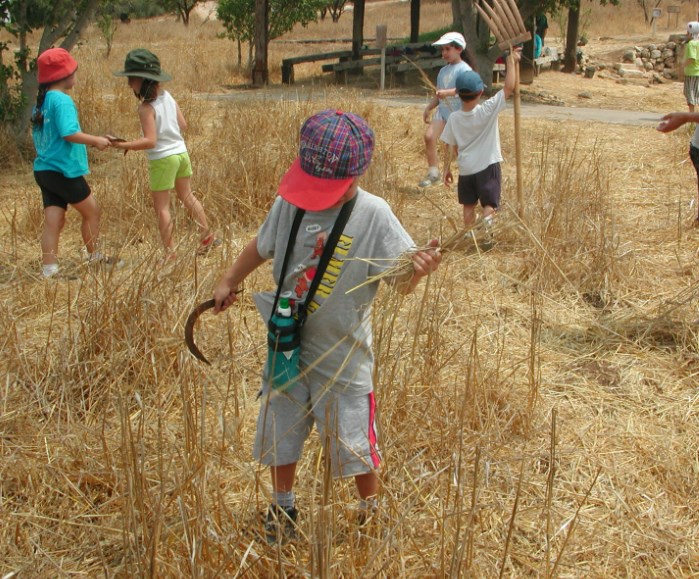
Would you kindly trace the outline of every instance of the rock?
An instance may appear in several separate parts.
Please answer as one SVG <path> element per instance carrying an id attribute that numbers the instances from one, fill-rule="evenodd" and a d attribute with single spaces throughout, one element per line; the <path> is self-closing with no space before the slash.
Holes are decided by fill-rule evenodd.
<path id="1" fill-rule="evenodd" d="M 587 99 L 591 99 L 593 98 L 591 93 L 586 91 L 579 93 L 578 96 L 580 98 Z"/>
<path id="2" fill-rule="evenodd" d="M 655 49 L 651 51 L 650 56 L 653 59 L 657 59 L 661 58 L 662 54 L 660 50 Z"/>
<path id="3" fill-rule="evenodd" d="M 664 59 L 670 58 L 674 58 L 674 50 L 670 50 L 666 49 L 662 51 L 662 53 L 661 57 Z"/>
<path id="4" fill-rule="evenodd" d="M 623 62 L 634 62 L 635 58 L 636 58 L 636 54 L 634 50 L 629 50 L 625 52 L 624 53 L 622 59 Z"/>
<path id="5" fill-rule="evenodd" d="M 644 69 L 648 71 L 653 70 L 654 66 L 650 61 L 646 61 L 644 64 Z M 664 69 L 664 64 L 663 67 Z"/>
<path id="6" fill-rule="evenodd" d="M 640 53 L 641 57 L 646 59 L 651 57 L 651 53 L 650 50 L 646 49 L 642 49 Z"/>
<path id="7" fill-rule="evenodd" d="M 622 77 L 629 78 L 644 78 L 645 74 L 643 71 L 636 69 L 620 68 L 618 72 Z"/>
<path id="8" fill-rule="evenodd" d="M 643 60 L 640 58 L 636 58 L 634 62 L 637 67 L 642 68 L 643 68 L 644 64 Z"/>

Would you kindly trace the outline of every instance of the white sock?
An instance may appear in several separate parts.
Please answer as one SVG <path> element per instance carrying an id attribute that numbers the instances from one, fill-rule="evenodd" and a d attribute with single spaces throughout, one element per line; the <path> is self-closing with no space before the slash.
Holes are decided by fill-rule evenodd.
<path id="1" fill-rule="evenodd" d="M 273 492 L 273 503 L 281 507 L 286 508 L 293 508 L 295 503 L 295 493 L 292 491 L 284 492 L 286 491 L 279 491 L 277 492 Z"/>
<path id="2" fill-rule="evenodd" d="M 430 166 L 428 169 L 428 175 L 432 177 L 438 177 L 439 175 L 439 169 L 438 167 Z"/>
<path id="3" fill-rule="evenodd" d="M 42 272 L 43 277 L 47 278 L 51 277 L 57 273 L 59 269 L 59 265 L 56 263 L 52 263 L 54 264 L 49 264 L 43 265 Z"/>

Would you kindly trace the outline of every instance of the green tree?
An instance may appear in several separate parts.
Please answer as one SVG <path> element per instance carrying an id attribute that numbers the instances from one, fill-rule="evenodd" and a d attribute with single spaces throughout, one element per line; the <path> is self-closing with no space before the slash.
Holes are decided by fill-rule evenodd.
<path id="1" fill-rule="evenodd" d="M 222 23 L 225 29 L 224 37 L 237 41 L 238 47 L 238 64 L 241 65 L 241 44 L 245 42 L 249 43 L 249 64 L 252 59 L 252 48 L 255 32 L 255 0 L 220 0 L 217 11 L 218 18 Z M 276 38 L 291 30 L 297 22 L 304 26 L 311 22 L 317 21 L 320 10 L 327 5 L 327 0 L 269 0 L 269 39 Z"/>
<path id="2" fill-rule="evenodd" d="M 76 44 L 82 31 L 93 17 L 100 0 L 0 0 L 0 13 L 4 16 L 0 24 L 13 40 L 0 43 L 0 122 L 13 133 L 18 142 L 24 142 L 28 135 L 27 131 L 38 88 L 38 84 L 35 67 L 36 57 L 45 50 L 60 43 L 60 47 L 70 50 Z M 38 49 L 35 53 L 29 45 L 28 38 L 33 31 L 40 32 Z M 12 46 L 15 50 L 9 55 Z"/>
<path id="3" fill-rule="evenodd" d="M 167 10 L 176 13 L 178 18 L 188 27 L 191 13 L 194 8 L 201 0 L 162 0 L 163 7 Z"/>

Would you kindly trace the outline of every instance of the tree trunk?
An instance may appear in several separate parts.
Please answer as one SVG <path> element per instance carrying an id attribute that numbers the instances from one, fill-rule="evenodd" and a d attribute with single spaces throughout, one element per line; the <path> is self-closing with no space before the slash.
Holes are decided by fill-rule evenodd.
<path id="1" fill-rule="evenodd" d="M 573 73 L 577 67 L 577 48 L 579 25 L 579 8 L 570 6 L 568 14 L 568 22 L 563 63 L 563 72 Z"/>
<path id="2" fill-rule="evenodd" d="M 360 59 L 360 52 L 363 45 L 363 32 L 365 8 L 365 0 L 356 0 L 354 4 L 353 19 L 352 46 L 352 59 Z"/>
<path id="3" fill-rule="evenodd" d="M 417 43 L 419 39 L 419 32 L 420 10 L 420 0 L 411 0 L 410 28 L 410 43 Z"/>
<path id="4" fill-rule="evenodd" d="M 268 45 L 269 19 L 269 5 L 268 0 L 256 0 L 255 7 L 255 56 L 252 74 L 252 81 L 254 86 L 262 86 L 267 85 L 269 79 L 268 74 L 268 55 L 267 51 Z"/>

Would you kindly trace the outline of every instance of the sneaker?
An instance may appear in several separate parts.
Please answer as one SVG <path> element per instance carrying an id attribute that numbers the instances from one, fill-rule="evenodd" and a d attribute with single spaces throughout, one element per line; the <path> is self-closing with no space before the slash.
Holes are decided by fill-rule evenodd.
<path id="1" fill-rule="evenodd" d="M 285 544 L 298 539 L 297 524 L 298 510 L 294 507 L 282 507 L 271 504 L 267 510 L 264 527 L 265 538 L 268 544 L 272 545 L 277 544 Z"/>
<path id="2" fill-rule="evenodd" d="M 116 267 L 117 268 L 122 267 L 124 264 L 123 260 L 121 260 L 112 256 L 103 255 L 100 251 L 96 251 L 91 254 L 90 253 L 87 261 L 89 265 L 96 264 L 100 264 L 110 268 Z"/>
<path id="3" fill-rule="evenodd" d="M 223 242 L 220 238 L 214 237 L 216 236 L 212 233 L 205 238 L 201 241 L 200 245 L 197 250 L 197 255 L 203 255 L 207 254 L 210 250 L 215 248 L 221 246 Z"/>
<path id="4" fill-rule="evenodd" d="M 439 183 L 441 179 L 440 175 L 434 175 L 428 173 L 423 180 L 419 182 L 418 186 L 421 188 L 425 188 Z"/>

